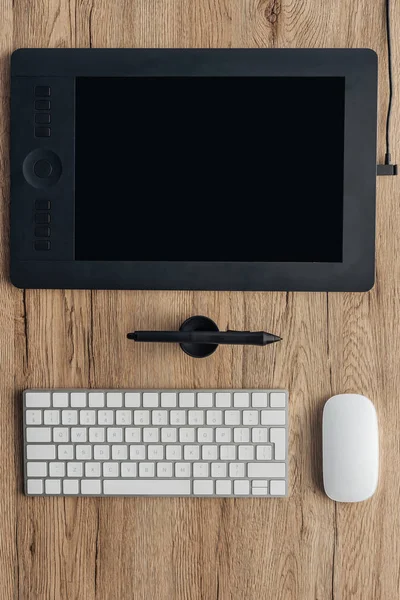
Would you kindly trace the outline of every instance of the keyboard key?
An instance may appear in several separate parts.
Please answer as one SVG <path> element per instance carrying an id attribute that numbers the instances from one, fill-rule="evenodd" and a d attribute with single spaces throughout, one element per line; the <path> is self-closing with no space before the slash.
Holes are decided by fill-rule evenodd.
<path id="1" fill-rule="evenodd" d="M 101 425 L 112 425 L 113 423 L 114 415 L 113 411 L 109 410 L 101 410 L 99 411 L 98 412 L 98 424 Z"/>
<path id="2" fill-rule="evenodd" d="M 268 405 L 268 394 L 263 392 L 256 392 L 252 393 L 252 406 L 256 408 L 266 408 Z"/>
<path id="3" fill-rule="evenodd" d="M 233 478 L 244 477 L 245 475 L 245 464 L 243 463 L 239 463 L 235 462 L 237 463 L 230 463 L 229 468 L 229 477 Z"/>
<path id="4" fill-rule="evenodd" d="M 257 462 L 253 463 L 248 463 L 248 478 L 274 478 L 285 477 L 286 472 L 285 463 L 270 463 Z"/>
<path id="5" fill-rule="evenodd" d="M 172 495 L 177 496 L 190 495 L 191 491 L 191 481 L 182 479 L 163 480 L 159 479 L 147 480 L 143 479 L 129 480 L 120 479 L 118 480 L 104 480 L 104 495 L 143 495 L 166 496 Z"/>
<path id="6" fill-rule="evenodd" d="M 74 442 L 82 443 L 87 441 L 87 429 L 85 428 L 71 428 L 71 441 Z"/>
<path id="7" fill-rule="evenodd" d="M 27 408 L 43 408 L 50 407 L 50 392 L 30 392 L 25 394 L 25 404 Z"/>
<path id="8" fill-rule="evenodd" d="M 270 439 L 272 444 L 274 444 L 274 456 L 275 460 L 285 460 L 286 456 L 286 433 L 284 428 L 271 428 L 270 433 Z"/>
<path id="9" fill-rule="evenodd" d="M 71 407 L 85 407 L 86 405 L 86 394 L 84 393 L 78 393 L 74 392 L 76 393 L 71 393 Z"/>
<path id="10" fill-rule="evenodd" d="M 262 446 L 257 446 L 257 460 L 262 461 L 267 461 L 272 460 L 272 448 L 271 446 L 261 445 Z"/>
<path id="11" fill-rule="evenodd" d="M 92 442 L 98 443 L 106 441 L 105 440 L 105 429 L 103 428 L 89 428 L 89 441 Z"/>
<path id="12" fill-rule="evenodd" d="M 106 394 L 107 407 L 122 407 L 122 402 L 123 396 L 122 398 L 122 393 L 118 392 L 110 392 Z"/>
<path id="13" fill-rule="evenodd" d="M 53 428 L 53 441 L 59 443 L 64 443 L 69 441 L 69 429 L 66 427 L 62 427 L 58 428 Z"/>
<path id="14" fill-rule="evenodd" d="M 208 407 L 212 407 L 213 405 L 213 394 L 211 393 L 206 393 L 202 392 L 197 394 L 197 406 L 203 408 Z"/>
<path id="15" fill-rule="evenodd" d="M 63 482 L 63 493 L 67 495 L 68 496 L 75 496 L 80 493 L 79 492 L 79 481 L 76 479 L 65 479 Z"/>
<path id="16" fill-rule="evenodd" d="M 165 462 L 163 463 L 158 463 L 157 466 L 157 477 L 172 477 L 173 471 L 173 465 L 174 464 Z"/>
<path id="17" fill-rule="evenodd" d="M 78 424 L 78 411 L 76 410 L 63 410 L 62 413 L 62 424 L 67 425 L 74 425 Z"/>
<path id="18" fill-rule="evenodd" d="M 146 453 L 145 446 L 141 445 L 131 445 L 130 448 L 130 459 L 133 460 L 145 460 L 146 456 Z"/>
<path id="19" fill-rule="evenodd" d="M 45 493 L 51 495 L 59 495 L 61 492 L 61 482 L 62 481 L 54 479 L 56 480 L 46 480 L 45 483 Z"/>
<path id="20" fill-rule="evenodd" d="M 149 425 L 150 423 L 150 411 L 146 410 L 135 410 L 133 411 L 134 415 L 134 424 L 137 425 Z"/>
<path id="21" fill-rule="evenodd" d="M 215 411 L 209 410 L 207 412 L 206 410 L 207 418 L 207 425 L 221 425 L 222 423 L 222 411 L 218 410 Z"/>
<path id="22" fill-rule="evenodd" d="M 274 496 L 282 496 L 286 495 L 286 484 L 284 480 L 276 481 L 271 479 L 270 484 L 270 494 Z"/>
<path id="23" fill-rule="evenodd" d="M 164 407 L 176 407 L 177 405 L 177 394 L 175 393 L 161 393 L 161 406 Z"/>
<path id="24" fill-rule="evenodd" d="M 107 445 L 94 445 L 93 450 L 93 455 L 95 460 L 109 460 L 110 456 L 110 447 Z"/>
<path id="25" fill-rule="evenodd" d="M 177 429 L 173 428 L 162 428 L 161 431 L 161 441 L 164 442 L 176 442 L 177 440 Z"/>
<path id="26" fill-rule="evenodd" d="M 143 407 L 158 407 L 159 405 L 159 398 L 158 393 L 143 393 Z"/>
<path id="27" fill-rule="evenodd" d="M 262 487 L 256 488 L 258 487 L 253 487 L 252 490 L 252 495 L 257 496 L 267 496 L 268 494 L 268 487 Z"/>
<path id="28" fill-rule="evenodd" d="M 243 425 L 257 425 L 258 423 L 258 418 L 259 414 L 258 411 L 243 411 Z"/>
<path id="29" fill-rule="evenodd" d="M 103 476 L 106 477 L 118 477 L 119 475 L 119 463 L 115 462 L 107 462 L 103 463 Z"/>
<path id="30" fill-rule="evenodd" d="M 89 425 L 94 425 L 96 422 L 96 412 L 93 410 L 84 410 L 80 411 L 80 424 Z"/>
<path id="31" fill-rule="evenodd" d="M 193 461 L 195 460 L 199 460 L 200 456 L 200 446 L 194 445 L 185 445 L 184 448 L 184 460 L 189 460 Z"/>
<path id="32" fill-rule="evenodd" d="M 138 409 L 141 405 L 140 398 L 140 393 L 132 392 L 134 393 L 125 393 L 125 407 L 130 408 L 134 408 L 138 407 Z"/>
<path id="33" fill-rule="evenodd" d="M 39 479 L 30 479 L 32 480 L 27 480 L 27 493 L 36 495 L 43 494 L 43 481 Z"/>
<path id="34" fill-rule="evenodd" d="M 51 442 L 51 428 L 35 427 L 28 427 L 26 430 L 26 442 Z"/>
<path id="35" fill-rule="evenodd" d="M 229 428 L 217 428 L 216 431 L 216 442 L 221 442 L 226 443 L 231 442 L 231 429 Z"/>
<path id="36" fill-rule="evenodd" d="M 232 482 L 229 480 L 217 480 L 216 483 L 216 494 L 219 495 L 223 495 L 228 496 L 232 494 Z"/>
<path id="37" fill-rule="evenodd" d="M 65 476 L 65 463 L 63 462 L 50 462 L 49 465 L 49 476 L 52 477 L 56 477 L 60 478 Z"/>
<path id="38" fill-rule="evenodd" d="M 231 461 L 232 460 L 234 461 L 236 458 L 236 446 L 232 445 L 221 445 L 220 448 L 220 460 L 227 460 Z"/>
<path id="39" fill-rule="evenodd" d="M 229 411 L 225 411 L 225 425 L 239 425 L 241 424 L 240 417 L 240 411 L 232 410 L 227 410 Z"/>
<path id="40" fill-rule="evenodd" d="M 70 445 L 58 445 L 58 459 L 61 460 L 73 460 L 74 456 L 74 446 Z"/>
<path id="41" fill-rule="evenodd" d="M 101 480 L 89 479 L 85 479 L 81 480 L 81 494 L 84 495 L 97 495 L 101 494 Z"/>
<path id="42" fill-rule="evenodd" d="M 27 476 L 30 477 L 46 477 L 47 473 L 47 463 L 43 462 L 28 462 L 27 465 Z"/>
<path id="43" fill-rule="evenodd" d="M 101 463 L 97 462 L 90 462 L 85 464 L 85 476 L 88 477 L 101 477 Z"/>
<path id="44" fill-rule="evenodd" d="M 155 425 L 167 425 L 168 423 L 168 412 L 165 410 L 160 410 L 154 411 L 153 409 L 152 414 L 152 424 Z"/>
<path id="45" fill-rule="evenodd" d="M 252 442 L 255 443 L 264 443 L 268 442 L 268 429 L 266 428 L 253 428 L 252 431 Z"/>
<path id="46" fill-rule="evenodd" d="M 144 428 L 143 431 L 143 440 L 144 442 L 157 443 L 159 440 L 159 429 L 157 428 Z"/>
<path id="47" fill-rule="evenodd" d="M 197 462 L 193 463 L 193 477 L 204 478 L 210 477 L 209 476 L 209 463 L 205 462 Z"/>
<path id="48" fill-rule="evenodd" d="M 188 413 L 188 423 L 191 425 L 197 426 L 205 424 L 204 423 L 204 411 L 193 410 L 189 410 Z"/>
<path id="49" fill-rule="evenodd" d="M 207 445 L 202 447 L 202 459 L 205 460 L 217 460 L 218 458 L 218 446 L 212 445 Z"/>
<path id="50" fill-rule="evenodd" d="M 228 476 L 227 475 L 227 467 L 226 463 L 211 463 L 211 477 L 219 478 Z"/>
<path id="51" fill-rule="evenodd" d="M 136 477 L 137 475 L 137 464 L 134 462 L 124 462 L 122 463 L 121 464 L 121 477 Z"/>
<path id="52" fill-rule="evenodd" d="M 55 459 L 56 455 L 55 445 L 41 445 L 38 444 L 34 445 L 27 445 L 27 460 L 38 460 Z"/>
<path id="53" fill-rule="evenodd" d="M 234 407 L 248 407 L 250 404 L 250 400 L 249 393 L 241 392 L 239 393 L 235 393 L 233 394 L 234 398 Z"/>
<path id="54" fill-rule="evenodd" d="M 63 483 L 63 493 L 66 495 L 78 495 L 79 493 L 79 481 L 77 480 L 64 480 Z"/>
<path id="55" fill-rule="evenodd" d="M 107 431 L 107 441 L 110 442 L 116 443 L 117 442 L 122 442 L 123 436 L 123 432 L 122 428 L 108 428 Z"/>
<path id="56" fill-rule="evenodd" d="M 79 460 L 90 460 L 92 455 L 92 446 L 88 444 L 86 445 L 77 445 L 76 448 L 76 459 Z"/>
<path id="57" fill-rule="evenodd" d="M 37 425 L 41 424 L 42 420 L 42 414 L 40 410 L 27 410 L 26 413 L 26 424 L 29 425 Z"/>
<path id="58" fill-rule="evenodd" d="M 44 410 L 43 415 L 43 420 L 44 424 L 54 425 L 58 425 L 60 421 L 60 414 L 58 410 Z"/>
<path id="59" fill-rule="evenodd" d="M 193 493 L 196 495 L 213 495 L 214 489 L 214 482 L 211 480 L 194 480 L 193 485 Z"/>
<path id="60" fill-rule="evenodd" d="M 125 441 L 128 442 L 137 443 L 141 442 L 141 429 L 139 428 L 126 428 L 125 431 Z"/>
<path id="61" fill-rule="evenodd" d="M 68 407 L 68 393 L 62 392 L 56 392 L 58 393 L 53 393 L 52 398 L 52 403 L 53 407 L 61 408 L 62 407 Z"/>
<path id="62" fill-rule="evenodd" d="M 261 425 L 285 425 L 285 411 L 263 410 L 265 411 L 261 411 Z"/>
<path id="63" fill-rule="evenodd" d="M 144 463 L 139 463 L 139 477 L 154 477 L 155 475 L 155 464 L 151 462 L 146 462 Z"/>
<path id="64" fill-rule="evenodd" d="M 195 403 L 195 394 L 193 393 L 180 393 L 179 396 L 179 406 L 182 407 L 194 407 Z"/>
<path id="65" fill-rule="evenodd" d="M 82 477 L 83 475 L 83 463 L 81 462 L 68 462 L 67 465 L 67 476 L 70 477 Z"/>
<path id="66" fill-rule="evenodd" d="M 249 495 L 250 491 L 250 487 L 249 482 L 248 480 L 235 480 L 234 483 L 234 494 L 237 495 Z"/>
<path id="67" fill-rule="evenodd" d="M 175 477 L 190 477 L 191 473 L 191 463 L 187 462 L 188 463 L 178 462 L 175 465 Z"/>
<path id="68" fill-rule="evenodd" d="M 197 441 L 203 443 L 212 443 L 214 440 L 214 430 L 211 428 L 199 428 L 197 431 L 198 436 L 197 437 Z"/>
<path id="69" fill-rule="evenodd" d="M 179 441 L 182 442 L 186 443 L 195 442 L 195 431 L 197 431 L 193 428 L 179 428 Z"/>
<path id="70" fill-rule="evenodd" d="M 128 447 L 125 445 L 113 445 L 112 448 L 112 460 L 127 460 L 128 456 Z"/>
<path id="71" fill-rule="evenodd" d="M 284 408 L 286 404 L 286 397 L 285 393 L 279 392 L 271 392 L 270 395 L 270 406 L 273 408 Z"/>
<path id="72" fill-rule="evenodd" d="M 230 407 L 231 405 L 231 394 L 229 393 L 216 393 L 216 407 Z"/>
<path id="73" fill-rule="evenodd" d="M 182 446 L 178 445 L 167 445 L 166 448 L 166 459 L 169 460 L 180 460 L 182 457 Z"/>
<path id="74" fill-rule="evenodd" d="M 163 460 L 164 456 L 164 446 L 160 444 L 161 445 L 149 445 L 148 448 L 148 460 Z"/>
<path id="75" fill-rule="evenodd" d="M 238 459 L 246 461 L 255 459 L 254 458 L 254 448 L 253 446 L 243 445 L 239 445 L 238 448 Z"/>
<path id="76" fill-rule="evenodd" d="M 255 480 L 252 482 L 252 486 L 253 488 L 262 487 L 267 488 L 268 486 L 268 481 L 266 480 Z"/>
<path id="77" fill-rule="evenodd" d="M 105 403 L 105 398 L 104 393 L 96 392 L 91 392 L 93 393 L 89 393 L 89 407 L 94 407 L 98 408 L 100 407 L 104 407 Z"/>
<path id="78" fill-rule="evenodd" d="M 173 410 L 171 411 L 170 412 L 170 424 L 173 425 L 182 425 L 186 424 L 186 415 L 185 411 L 181 410 Z"/>
<path id="79" fill-rule="evenodd" d="M 234 441 L 237 442 L 242 442 L 242 443 L 251 441 L 250 440 L 250 430 L 247 428 L 234 428 Z"/>

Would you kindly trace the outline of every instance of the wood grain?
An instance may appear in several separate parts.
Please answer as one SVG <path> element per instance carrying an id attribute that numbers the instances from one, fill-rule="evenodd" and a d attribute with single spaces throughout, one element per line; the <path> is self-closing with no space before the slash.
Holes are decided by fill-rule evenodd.
<path id="1" fill-rule="evenodd" d="M 16 47 L 373 47 L 379 54 L 379 159 L 383 160 L 385 115 L 388 95 L 383 0 L 240 0 L 0 0 L 0 409 L 0 598 L 27 600 L 131 600 L 395 600 L 399 598 L 400 526 L 399 430 L 400 346 L 400 177 L 378 179 L 377 226 L 377 284 L 368 294 L 223 293 L 100 291 L 22 291 L 11 287 L 8 278 L 9 143 L 9 55 Z M 87 499 L 27 498 L 22 495 L 20 391 L 29 386 L 203 387 L 284 387 L 290 389 L 290 496 L 289 500 Z M 366 393 L 377 406 L 381 435 L 381 474 L 378 492 L 370 501 L 355 505 L 334 504 L 323 494 L 321 475 L 321 414 L 324 401 L 335 392 Z M 284 336 L 284 342 L 269 349 L 221 347 L 215 355 L 203 361 L 192 360 L 173 346 L 135 346 L 126 340 L 125 333 L 134 328 L 174 328 L 192 314 L 207 314 L 223 328 L 269 329 Z M 392 155 L 400 161 L 400 120 L 399 116 L 400 6 L 393 1 L 392 18 L 395 91 L 392 126 Z"/>

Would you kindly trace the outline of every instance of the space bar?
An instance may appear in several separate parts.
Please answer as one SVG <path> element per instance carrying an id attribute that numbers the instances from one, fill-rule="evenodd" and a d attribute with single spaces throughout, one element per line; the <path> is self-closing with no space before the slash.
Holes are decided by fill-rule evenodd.
<path id="1" fill-rule="evenodd" d="M 167 496 L 174 495 L 178 496 L 185 495 L 190 495 L 191 489 L 191 480 L 148 480 L 140 479 L 128 480 L 103 480 L 103 491 L 104 495 L 144 495 Z"/>

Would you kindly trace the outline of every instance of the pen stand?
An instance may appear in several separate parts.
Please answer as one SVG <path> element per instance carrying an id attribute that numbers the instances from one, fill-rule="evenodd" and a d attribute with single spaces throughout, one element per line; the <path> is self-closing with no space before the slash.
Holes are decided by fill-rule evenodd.
<path id="1" fill-rule="evenodd" d="M 178 331 L 185 332 L 192 332 L 196 331 L 209 332 L 218 332 L 219 328 L 214 321 L 207 317 L 201 316 L 193 316 L 184 321 Z M 194 358 L 204 358 L 213 354 L 218 347 L 218 344 L 207 344 L 186 342 L 180 344 L 181 349 L 188 355 Z"/>

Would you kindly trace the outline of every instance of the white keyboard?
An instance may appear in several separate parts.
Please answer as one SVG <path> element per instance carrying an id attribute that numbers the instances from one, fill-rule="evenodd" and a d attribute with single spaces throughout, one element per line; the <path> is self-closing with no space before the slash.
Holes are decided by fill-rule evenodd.
<path id="1" fill-rule="evenodd" d="M 28 390 L 23 393 L 25 491 L 26 495 L 119 496 L 202 496 L 223 497 L 286 496 L 288 492 L 288 454 L 287 447 L 288 413 L 288 392 L 280 390 Z"/>

